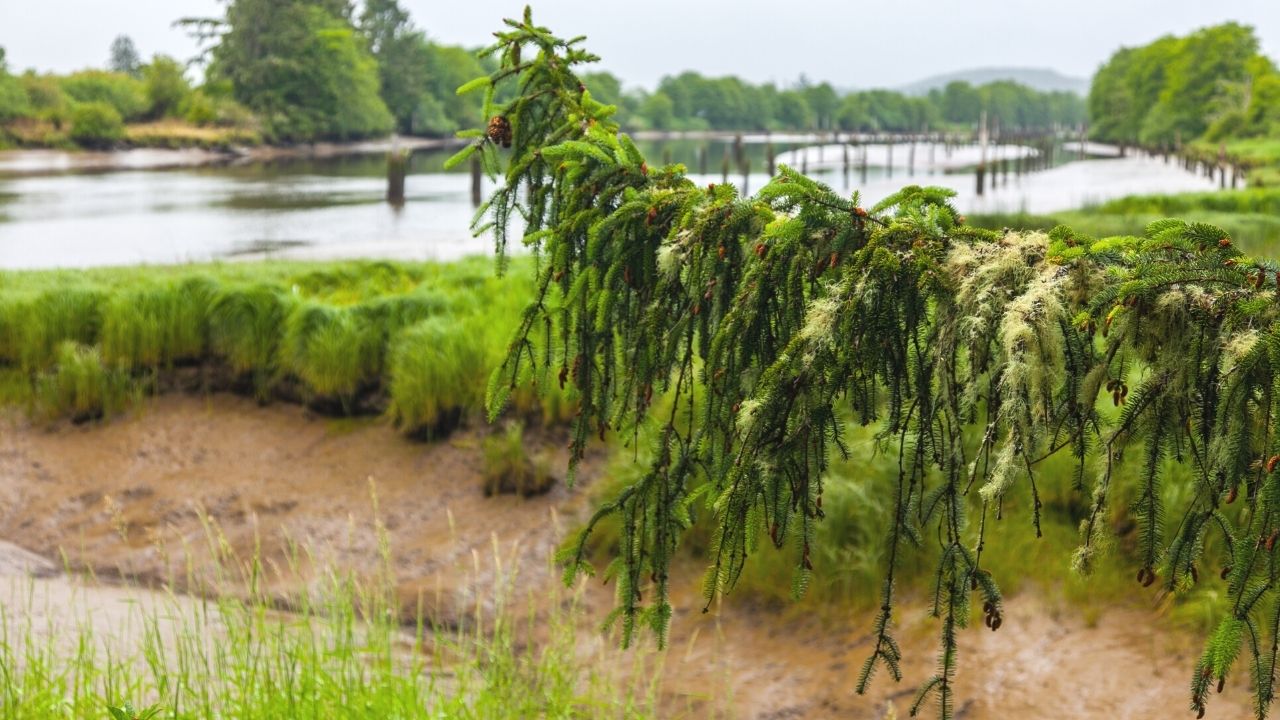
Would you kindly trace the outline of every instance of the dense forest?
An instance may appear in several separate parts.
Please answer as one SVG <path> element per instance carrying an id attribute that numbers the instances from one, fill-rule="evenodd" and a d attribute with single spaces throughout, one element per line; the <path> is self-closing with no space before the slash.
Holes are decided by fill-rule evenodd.
<path id="1" fill-rule="evenodd" d="M 1094 137 L 1110 142 L 1163 146 L 1197 139 L 1217 140 L 1240 136 L 1261 136 L 1280 132 L 1280 74 L 1272 60 L 1260 54 L 1258 41 L 1252 29 L 1234 22 L 1203 29 L 1185 37 L 1166 36 L 1142 47 L 1120 49 L 1096 72 L 1088 99 Z"/>
<path id="2" fill-rule="evenodd" d="M 1249 170 L 1248 181 L 1253 185 L 1280 185 L 1280 85 L 1280 74 L 1274 61 L 1260 53 L 1258 40 L 1252 28 L 1235 23 L 1228 23 L 1199 30 L 1185 37 L 1165 36 L 1145 46 L 1120 49 L 1095 73 L 1088 100 L 1092 136 L 1100 141 L 1177 150 L 1206 159 L 1221 160 L 1223 154 L 1233 163 Z"/>
<path id="3" fill-rule="evenodd" d="M 204 53 L 191 61 L 158 55 L 145 62 L 127 36 L 113 43 L 106 66 L 60 75 L 10 69 L 0 48 L 0 143 L 33 146 L 181 143 L 184 138 L 223 144 L 356 139 L 398 133 L 431 137 L 448 137 L 480 115 L 479 99 L 454 92 L 468 78 L 494 70 L 472 49 L 433 42 L 396 0 L 232 0 L 221 18 L 180 21 L 203 41 Z M 828 82 L 814 83 L 802 77 L 790 86 L 755 84 L 736 77 L 707 77 L 691 70 L 665 78 L 653 89 L 625 87 L 621 79 L 601 70 L 583 76 L 595 99 L 618 105 L 618 122 L 627 130 L 890 131 L 973 128 L 984 111 L 997 128 L 1040 130 L 1090 123 L 1093 138 L 1129 145 L 1160 146 L 1231 141 L 1246 165 L 1264 164 L 1270 145 L 1239 142 L 1280 134 L 1280 75 L 1273 60 L 1261 55 L 1253 29 L 1229 22 L 1182 37 L 1165 36 L 1146 46 L 1118 50 L 1097 72 L 1087 102 L 1071 92 L 1040 92 L 1008 80 L 976 86 L 959 80 L 921 96 L 881 89 L 841 92 Z"/>
<path id="4" fill-rule="evenodd" d="M 31 146 L 147 144 L 154 139 L 283 143 L 318 140 L 346 140 L 385 135 L 390 132 L 433 137 L 448 136 L 473 122 L 480 112 L 478 99 L 454 92 L 467 79 L 493 70 L 470 49 L 433 42 L 395 0 L 261 0 L 232 0 L 222 18 L 181 20 L 203 42 L 204 54 L 190 62 L 159 55 L 144 63 L 133 43 L 123 35 L 111 47 L 107 66 L 60 76 L 9 70 L 0 54 L 0 140 Z M 792 87 L 751 83 L 736 77 L 710 78 L 691 71 L 663 79 L 655 89 L 624 88 L 621 79 L 602 71 L 583 78 L 596 98 L 619 105 L 619 121 L 630 130 L 909 131 L 974 126 L 983 110 L 1002 129 L 1039 129 L 1077 125 L 1085 120 L 1084 100 L 1069 92 L 1042 93 L 1007 80 L 976 86 L 959 81 L 920 97 L 883 89 L 842 93 L 827 82 L 814 84 L 801 77 Z M 208 128 L 208 134 L 192 133 L 191 128 Z"/>
<path id="5" fill-rule="evenodd" d="M 1042 93 L 1011 81 L 997 81 L 977 87 L 959 80 L 923 96 L 912 96 L 891 90 L 877 89 L 840 94 L 828 83 L 813 84 L 802 79 L 792 88 L 780 88 L 772 84 L 755 85 L 735 77 L 710 78 L 691 71 L 663 79 L 654 91 L 624 90 L 617 78 L 607 73 L 587 73 L 585 83 L 597 98 L 620 106 L 622 126 L 632 129 L 680 130 L 812 130 L 920 132 L 929 129 L 975 126 L 984 110 L 999 127 L 1030 130 L 1077 125 L 1085 121 L 1085 107 L 1081 97 L 1069 92 Z"/>

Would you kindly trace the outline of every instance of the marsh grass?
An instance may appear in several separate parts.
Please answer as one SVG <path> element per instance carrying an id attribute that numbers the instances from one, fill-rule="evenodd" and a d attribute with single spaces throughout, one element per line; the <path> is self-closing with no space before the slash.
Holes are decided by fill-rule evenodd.
<path id="1" fill-rule="evenodd" d="M 13 584 L 0 612 L 0 704 L 5 718 L 86 720 L 108 717 L 108 707 L 153 708 L 157 718 L 187 719 L 244 718 L 533 718 L 658 717 L 658 686 L 622 677 L 626 659 L 603 662 L 584 654 L 582 586 L 572 592 L 553 586 L 541 597 L 520 594 L 519 567 L 494 544 L 492 586 L 480 586 L 479 558 L 475 556 L 475 603 L 466 622 L 450 630 L 433 624 L 419 601 L 416 617 L 406 621 L 397 602 L 390 546 L 383 528 L 378 524 L 380 554 L 374 570 L 361 574 L 323 570 L 289 611 L 283 611 L 269 589 L 272 566 L 257 555 L 241 559 L 228 550 L 216 527 L 206 523 L 209 543 L 219 563 L 213 587 L 230 580 L 241 584 L 242 592 L 219 595 L 207 590 L 195 595 L 109 589 L 124 617 L 95 613 L 102 601 L 94 581 L 72 581 L 71 618 L 65 600 L 51 606 L 42 580 Z M 657 656 L 639 651 L 630 655 L 634 678 L 644 678 Z M 288 571 L 295 572 L 307 553 L 293 548 Z"/>
<path id="2" fill-rule="evenodd" d="M 1156 220 L 1171 217 L 1217 225 L 1227 230 L 1231 236 L 1246 252 L 1274 258 L 1280 253 L 1280 187 L 1257 187 L 1243 190 L 1165 195 L 1129 196 L 1082 209 L 1043 215 L 1016 213 L 967 216 L 972 225 L 998 230 L 1002 228 L 1047 230 L 1059 224 L 1067 225 L 1079 232 L 1097 237 L 1124 235 L 1142 235 L 1147 225 Z"/>
<path id="3" fill-rule="evenodd" d="M 292 298 L 273 286 L 258 284 L 245 287 L 222 288 L 211 302 L 209 317 L 210 346 L 214 353 L 225 359 L 233 372 L 242 375 L 252 375 L 254 388 L 261 399 L 266 399 L 277 368 L 276 357 Z"/>
<path id="4" fill-rule="evenodd" d="M 122 409 L 126 406 L 130 393 L 130 385 L 123 374 L 105 364 L 97 348 L 81 345 L 73 341 L 64 341 L 57 348 L 53 367 L 39 376 L 36 382 L 36 404 L 39 414 L 47 418 L 66 417 L 77 423 L 98 419 Z"/>
<path id="5" fill-rule="evenodd" d="M 24 371 L 28 377 L 28 396 L 40 396 L 55 384 L 36 380 L 54 371 L 58 345 L 66 340 L 97 351 L 104 365 L 134 390 L 193 389 L 247 391 L 263 402 L 278 398 L 306 402 L 324 414 L 347 415 L 383 412 L 410 435 L 432 438 L 483 414 L 484 391 L 491 371 L 501 357 L 516 319 L 532 291 L 530 263 L 517 260 L 506 277 L 495 277 L 490 261 L 465 260 L 449 264 L 358 261 L 335 263 L 276 262 L 182 267 L 128 268 L 0 273 L 0 367 Z M 512 413 L 527 421 L 551 424 L 567 421 L 575 409 L 570 396 L 556 388 L 543 394 L 526 385 L 513 390 Z M 71 406 L 62 396 L 40 404 L 49 411 Z M 174 375 L 189 366 L 200 372 Z"/>
<path id="6" fill-rule="evenodd" d="M 206 355 L 210 304 L 217 290 L 215 282 L 209 277 L 195 276 L 184 280 L 127 289 L 112 294 L 104 304 L 102 315 L 101 345 L 104 358 L 111 364 L 124 369 L 172 367 L 176 363 L 197 361 Z"/>
<path id="7" fill-rule="evenodd" d="M 392 347 L 389 363 L 390 414 L 397 426 L 409 434 L 432 436 L 449 432 L 468 410 L 477 410 L 482 406 L 491 360 L 482 318 L 469 320 L 434 318 L 414 325 L 403 332 Z"/>
<path id="8" fill-rule="evenodd" d="M 484 490 L 486 495 L 515 494 L 525 497 L 543 494 L 550 490 L 555 481 L 549 460 L 544 456 L 530 456 L 525 437 L 525 429 L 522 421 L 509 422 L 506 428 L 485 438 L 482 443 Z"/>
<path id="9" fill-rule="evenodd" d="M 297 376 L 309 390 L 323 398 L 335 398 L 349 409 L 358 389 L 375 380 L 380 364 L 382 334 L 362 316 L 349 309 L 307 302 L 290 314 L 286 323 L 281 351 L 284 368 Z"/>

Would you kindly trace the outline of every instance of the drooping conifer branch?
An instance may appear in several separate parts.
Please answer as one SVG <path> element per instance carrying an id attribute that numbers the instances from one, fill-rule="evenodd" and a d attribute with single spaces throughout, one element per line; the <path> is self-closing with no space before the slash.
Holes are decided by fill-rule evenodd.
<path id="1" fill-rule="evenodd" d="M 869 209 L 786 167 L 752 198 L 727 185 L 697 186 L 681 166 L 651 167 L 572 71 L 595 58 L 533 23 L 528 12 L 496 37 L 501 69 L 462 88 L 487 90 L 489 125 L 454 163 L 477 151 L 504 183 L 477 217 L 477 231 L 494 230 L 500 258 L 514 232 L 539 256 L 537 292 L 489 389 L 490 411 L 499 413 L 511 389 L 525 382 L 571 385 L 580 404 L 570 446 L 575 465 L 593 435 L 633 437 L 641 423 L 652 423 L 657 440 L 641 478 L 603 505 L 563 555 L 568 580 L 585 570 L 587 539 L 602 518 L 616 517 L 622 529 L 618 554 L 606 572 L 616 583 L 623 643 L 647 626 L 664 642 L 672 611 L 667 598 L 670 566 L 680 539 L 698 512 L 709 509 L 716 527 L 704 589 L 707 602 L 731 589 L 763 542 L 794 554 L 796 595 L 808 585 L 825 476 L 832 453 L 844 453 L 845 423 L 875 424 L 882 448 L 896 454 L 898 471 L 875 644 L 856 686 L 861 692 L 880 663 L 898 680 L 901 651 L 891 635 L 897 574 L 906 553 L 939 544 L 932 611 L 942 622 L 939 673 L 922 687 L 918 703 L 935 696 L 943 718 L 952 714 L 959 628 L 967 625 L 972 592 L 982 599 L 985 627 L 999 629 L 1004 608 L 997 580 L 981 565 L 988 513 L 999 517 L 1013 488 L 1026 484 L 1030 533 L 1039 532 L 1038 467 L 1059 452 L 1075 458 L 1077 486 L 1093 492 L 1074 566 L 1087 573 L 1107 539 L 1111 498 L 1125 481 L 1139 527 L 1138 582 L 1180 592 L 1201 579 L 1200 567 L 1220 563 L 1232 605 L 1209 640 L 1192 682 L 1192 709 L 1203 712 L 1212 680 L 1221 684 L 1243 647 L 1248 649 L 1260 718 L 1271 706 L 1280 611 L 1274 546 L 1280 534 L 1280 446 L 1276 402 L 1280 348 L 1274 263 L 1244 257 L 1219 228 L 1169 219 L 1152 224 L 1143 237 L 1088 238 L 1061 227 L 1049 234 L 981 231 L 967 227 L 944 189 L 909 187 Z M 1162 480 L 1179 464 L 1194 478 L 1194 491 L 1177 507 L 1163 507 Z M 501 85 L 512 86 L 512 101 L 493 104 Z M 1164 533 L 1166 517 L 1180 518 L 1174 533 Z M 969 524 L 970 507 L 981 509 L 976 528 Z"/>

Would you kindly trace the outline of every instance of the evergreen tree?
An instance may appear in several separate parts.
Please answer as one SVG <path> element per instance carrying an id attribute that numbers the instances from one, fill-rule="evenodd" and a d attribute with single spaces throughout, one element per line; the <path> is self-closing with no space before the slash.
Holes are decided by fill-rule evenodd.
<path id="1" fill-rule="evenodd" d="M 231 83 L 235 99 L 255 112 L 264 125 L 265 135 L 274 140 L 352 139 L 389 132 L 394 121 L 379 95 L 378 65 L 347 19 L 351 5 L 343 0 L 231 0 L 217 45 L 213 49 L 209 77 Z"/>
<path id="2" fill-rule="evenodd" d="M 535 25 L 527 11 L 490 48 L 502 67 L 460 89 L 485 92 L 487 126 L 451 165 L 479 152 L 487 168 L 505 180 L 479 214 L 477 231 L 493 230 L 500 259 L 518 216 L 522 241 L 540 254 L 535 297 L 489 386 L 489 407 L 495 416 L 519 384 L 570 386 L 580 406 L 570 442 L 572 468 L 593 435 L 630 437 L 641 422 L 657 429 L 640 478 L 601 506 L 561 556 L 568 580 L 585 571 L 587 539 L 604 517 L 618 518 L 617 556 L 604 572 L 618 594 L 609 622 L 621 625 L 624 644 L 648 629 L 663 643 L 672 613 L 667 588 L 673 555 L 696 515 L 711 514 L 716 528 L 704 588 L 706 604 L 733 587 L 751 555 L 768 543 L 795 558 L 794 594 L 809 584 L 826 467 L 833 453 L 846 453 L 843 429 L 848 422 L 878 425 L 881 449 L 898 459 L 885 576 L 869 657 L 856 682 L 861 692 L 879 668 L 900 679 L 901 650 L 892 635 L 897 573 L 924 544 L 938 547 L 932 610 L 941 625 L 938 673 L 920 688 L 911 714 L 932 700 L 943 718 L 953 716 L 959 634 L 979 602 L 987 629 L 1000 629 L 1004 607 L 999 581 L 982 562 L 988 520 L 1022 509 L 1029 533 L 1039 534 L 1040 500 L 1036 479 L 1048 457 L 1073 457 L 1077 485 L 1090 494 L 1074 568 L 1088 573 L 1106 543 L 1113 497 L 1133 497 L 1138 584 L 1178 594 L 1202 582 L 1222 582 L 1222 616 L 1191 676 L 1191 708 L 1203 716 L 1210 694 L 1241 661 L 1248 664 L 1260 719 L 1273 701 L 1280 632 L 1280 560 L 1275 553 L 1280 524 L 1280 264 L 1244 256 L 1220 228 L 1174 220 L 1155 221 L 1142 237 L 1093 239 L 1060 227 L 1046 234 L 984 231 L 967 227 L 944 189 L 910 186 L 870 209 L 788 168 L 751 198 L 726 185 L 697 186 L 677 166 L 651 167 L 573 71 L 595 57 Z M 1195 481 L 1169 508 L 1161 486 L 1178 465 Z M 519 94 L 498 103 L 497 87 L 514 84 Z"/>
<path id="3" fill-rule="evenodd" d="M 381 96 L 394 117 L 399 130 L 406 133 L 416 132 L 415 118 L 423 114 L 423 103 L 429 87 L 427 73 L 431 60 L 426 36 L 414 27 L 407 12 L 402 9 L 396 0 L 366 0 L 359 25 L 378 64 Z"/>
<path id="4" fill-rule="evenodd" d="M 131 38 L 125 35 L 115 37 L 110 47 L 110 54 L 107 68 L 112 71 L 127 74 L 134 77 L 139 76 L 142 64 L 140 56 Z"/>

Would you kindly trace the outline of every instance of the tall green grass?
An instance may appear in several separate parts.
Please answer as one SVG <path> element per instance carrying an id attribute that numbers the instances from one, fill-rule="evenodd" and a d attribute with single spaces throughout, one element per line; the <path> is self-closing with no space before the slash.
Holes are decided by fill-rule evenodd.
<path id="1" fill-rule="evenodd" d="M 1280 186 L 1229 191 L 1156 195 L 1131 196 L 1080 209 L 1043 215 L 1032 215 L 1023 213 L 971 215 L 968 220 L 977 227 L 1047 230 L 1058 224 L 1068 225 L 1079 232 L 1097 237 L 1124 235 L 1142 235 L 1146 226 L 1155 220 L 1171 217 L 1217 225 L 1227 230 L 1235 241 L 1247 252 L 1261 256 L 1280 257 Z"/>
<path id="2" fill-rule="evenodd" d="M 210 305 L 216 291 L 216 283 L 210 277 L 194 276 L 183 280 L 123 290 L 111 295 L 104 305 L 102 315 L 101 345 L 104 356 L 109 363 L 124 368 L 158 367 L 199 360 L 206 354 Z"/>
<path id="3" fill-rule="evenodd" d="M 348 404 L 362 385 L 372 381 L 379 369 L 382 335 L 375 327 L 349 308 L 338 308 L 316 303 L 305 303 L 288 316 L 281 351 L 284 367 L 295 374 L 313 392 L 322 397 L 336 398 Z"/>
<path id="4" fill-rule="evenodd" d="M 411 326 L 399 336 L 391 350 L 389 368 L 391 402 L 389 412 L 398 427 L 410 434 L 431 436 L 452 429 L 465 412 L 482 408 L 491 362 L 484 315 L 469 319 L 435 318 Z"/>
<path id="5" fill-rule="evenodd" d="M 305 263 L 283 262 L 226 265 L 0 273 L 0 367 L 26 373 L 31 397 L 50 392 L 53 384 L 37 380 L 55 371 L 59 344 L 69 341 L 96 352 L 113 376 L 136 390 L 194 386 L 249 391 L 265 402 L 277 397 L 308 401 L 323 412 L 351 413 L 384 410 L 408 433 L 427 436 L 449 430 L 468 417 L 479 416 L 489 373 L 499 360 L 521 309 L 532 292 L 530 263 L 515 261 L 508 276 L 498 278 L 487 260 L 467 260 L 448 264 L 383 262 Z M 557 389 L 544 397 L 524 386 L 514 392 L 513 411 L 526 419 L 551 423 L 566 420 L 573 412 L 572 400 Z M 194 365 L 202 366 L 197 384 L 187 375 L 168 383 L 166 375 Z M 41 404 L 51 410 L 72 406 L 60 397 Z"/>
<path id="6" fill-rule="evenodd" d="M 93 583 L 71 587 L 77 598 L 51 605 L 42 580 L 12 587 L 0 608 L 0 713 L 11 720 L 97 720 L 108 717 L 108 707 L 152 708 L 155 718 L 193 720 L 230 718 L 351 719 L 410 718 L 455 719 L 659 717 L 655 688 L 628 681 L 620 673 L 621 662 L 595 662 L 583 656 L 578 634 L 584 620 L 578 593 L 566 593 L 553 584 L 549 598 L 518 595 L 518 571 L 505 562 L 490 587 L 477 585 L 475 610 L 452 630 L 434 625 L 421 608 L 406 621 L 397 600 L 390 562 L 384 557 L 379 570 L 363 575 L 323 571 L 290 612 L 281 612 L 265 586 L 266 564 L 257 557 L 224 569 L 248 583 L 240 597 L 224 595 L 210 599 L 140 591 L 126 602 L 120 589 L 111 604 L 123 609 L 124 617 L 93 618 L 98 600 Z M 60 584 L 54 592 L 66 592 L 69 584 Z"/>
<path id="7" fill-rule="evenodd" d="M 118 371 L 105 365 L 97 347 L 86 346 L 67 340 L 58 346 L 52 368 L 40 374 L 36 382 L 36 406 L 40 415 L 50 418 L 65 416 L 76 422 L 94 420 L 124 408 L 130 389 L 127 378 Z"/>

